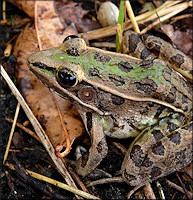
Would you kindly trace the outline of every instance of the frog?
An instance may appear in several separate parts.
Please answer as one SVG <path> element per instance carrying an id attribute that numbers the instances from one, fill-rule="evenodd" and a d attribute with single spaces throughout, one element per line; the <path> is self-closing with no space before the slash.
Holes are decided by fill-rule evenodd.
<path id="1" fill-rule="evenodd" d="M 68 36 L 64 41 L 60 47 L 36 52 L 28 57 L 28 65 L 31 71 L 49 88 L 62 97 L 73 103 L 77 108 L 83 121 L 86 131 L 91 139 L 91 146 L 88 152 L 78 159 L 75 166 L 76 170 L 80 175 L 85 176 L 94 171 L 108 153 L 107 137 L 122 139 L 134 138 L 127 151 L 121 167 L 122 179 L 131 186 L 140 187 L 149 182 L 179 170 L 188 165 L 192 162 L 192 89 L 191 85 L 192 79 L 192 60 L 180 51 L 167 42 L 160 38 L 146 34 L 140 35 L 132 31 L 126 31 L 123 36 L 123 53 L 118 53 L 87 46 L 85 41 L 81 38 L 76 36 Z"/>

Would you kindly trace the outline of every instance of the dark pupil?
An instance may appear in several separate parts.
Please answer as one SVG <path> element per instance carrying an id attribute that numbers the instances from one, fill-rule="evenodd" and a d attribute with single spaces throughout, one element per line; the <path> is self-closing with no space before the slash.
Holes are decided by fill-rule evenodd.
<path id="1" fill-rule="evenodd" d="M 65 87 L 69 87 L 74 85 L 76 82 L 76 76 L 71 76 L 73 75 L 67 72 L 61 71 L 63 72 L 58 72 L 58 80 L 61 85 Z"/>

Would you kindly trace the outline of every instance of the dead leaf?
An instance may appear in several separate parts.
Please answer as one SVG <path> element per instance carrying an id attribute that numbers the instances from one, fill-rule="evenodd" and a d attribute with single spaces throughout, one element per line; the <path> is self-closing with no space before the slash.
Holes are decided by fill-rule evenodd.
<path id="1" fill-rule="evenodd" d="M 70 1 L 66 3 L 65 3 L 61 1 L 56 1 L 56 11 L 62 22 L 68 24 L 66 25 L 71 25 L 69 24 L 74 23 L 79 33 L 80 32 L 85 32 L 96 29 L 100 28 L 100 26 L 97 21 L 95 21 L 85 16 L 87 15 L 89 11 L 88 10 L 84 10 L 81 6 L 81 3 L 77 3 Z"/>
<path id="2" fill-rule="evenodd" d="M 29 17 L 34 18 L 34 3 L 36 2 L 32 1 L 8 1 L 13 4 L 26 13 Z"/>
<path id="3" fill-rule="evenodd" d="M 189 164 L 189 165 L 180 170 L 180 171 L 185 173 L 186 174 L 182 174 L 183 179 L 187 181 L 192 182 L 193 176 L 193 172 L 192 163 Z"/>
<path id="4" fill-rule="evenodd" d="M 60 19 L 55 11 L 54 2 L 55 1 L 36 1 L 36 8 L 35 19 L 37 22 L 37 37 L 39 37 L 42 49 L 46 49 L 56 47 L 61 45 L 63 41 L 68 35 L 64 33 L 64 31 L 67 26 L 66 24 L 61 23 Z M 72 28 L 71 33 L 71 35 L 75 35 L 77 34 L 76 30 Z"/>
<path id="5" fill-rule="evenodd" d="M 192 59 L 192 33 L 184 32 L 183 32 L 179 30 L 177 30 L 175 31 L 172 25 L 168 24 L 164 25 L 162 25 L 162 28 L 163 32 L 169 36 L 173 42 L 177 47 L 179 49 L 187 55 L 189 55 Z"/>

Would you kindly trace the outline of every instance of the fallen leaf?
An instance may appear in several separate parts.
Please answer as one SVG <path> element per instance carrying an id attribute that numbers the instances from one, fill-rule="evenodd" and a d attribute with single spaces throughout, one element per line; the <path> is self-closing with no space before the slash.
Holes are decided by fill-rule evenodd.
<path id="1" fill-rule="evenodd" d="M 36 2 L 32 1 L 8 1 L 13 4 L 26 13 L 29 17 L 34 18 L 34 3 Z"/>
<path id="2" fill-rule="evenodd" d="M 168 24 L 166 25 L 162 25 L 162 28 L 163 32 L 169 36 L 173 42 L 177 47 L 179 49 L 187 55 L 189 55 L 192 59 L 192 33 L 184 32 L 183 32 L 179 30 L 177 30 L 175 31 L 172 25 Z"/>
<path id="3" fill-rule="evenodd" d="M 61 1 L 56 1 L 56 12 L 58 12 L 58 16 L 59 16 L 61 21 L 66 24 L 69 25 L 72 23 L 74 23 L 79 33 L 80 32 L 85 32 L 96 29 L 100 28 L 100 26 L 96 20 L 95 21 L 85 16 L 87 15 L 89 11 L 88 10 L 84 10 L 81 6 L 81 3 L 77 3 L 70 1 L 66 3 Z"/>

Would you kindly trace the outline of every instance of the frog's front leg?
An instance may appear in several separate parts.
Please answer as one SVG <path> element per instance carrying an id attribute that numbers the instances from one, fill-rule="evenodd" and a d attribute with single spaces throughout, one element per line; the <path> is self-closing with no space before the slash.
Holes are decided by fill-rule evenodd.
<path id="1" fill-rule="evenodd" d="M 82 116 L 85 123 L 86 128 L 90 135 L 91 139 L 91 146 L 89 150 L 89 153 L 85 153 L 81 158 L 76 161 L 76 167 L 77 173 L 82 175 L 83 176 L 87 175 L 88 174 L 94 170 L 100 163 L 107 154 L 108 152 L 108 147 L 106 142 L 106 138 L 103 129 L 101 122 L 100 124 L 99 116 L 96 114 L 91 112 L 87 112 L 84 116 Z"/>

